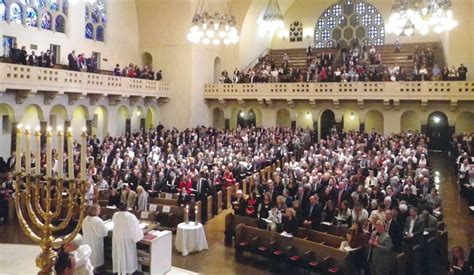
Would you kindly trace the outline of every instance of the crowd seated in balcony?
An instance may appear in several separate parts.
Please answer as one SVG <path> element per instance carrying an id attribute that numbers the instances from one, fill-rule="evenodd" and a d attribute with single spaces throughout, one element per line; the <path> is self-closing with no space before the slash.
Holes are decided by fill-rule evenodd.
<path id="1" fill-rule="evenodd" d="M 155 73 L 148 65 L 142 67 L 131 63 L 127 66 L 125 66 L 122 71 L 118 63 L 112 72 L 98 70 L 98 65 L 94 55 L 88 57 L 83 53 L 77 55 L 74 49 L 67 57 L 68 61 L 67 69 L 74 71 L 79 71 L 93 73 L 99 73 L 112 74 L 116 76 L 120 76 L 153 80 L 162 80 L 163 76 L 161 70 Z M 51 50 L 43 51 L 37 56 L 35 51 L 33 51 L 29 55 L 25 46 L 18 48 L 18 44 L 15 42 L 9 53 L 9 60 L 11 63 L 24 65 L 44 67 L 47 68 L 53 68 L 57 64 L 55 52 Z"/>
<path id="2" fill-rule="evenodd" d="M 453 65 L 450 70 L 447 65 L 442 69 L 436 64 L 432 47 L 421 48 L 416 45 L 412 56 L 407 56 L 408 59 L 413 59 L 413 68 L 402 67 L 398 64 L 384 65 L 382 54 L 373 46 L 360 45 L 358 40 L 354 39 L 349 48 L 340 48 L 341 67 L 335 65 L 339 63 L 331 53 L 318 53 L 314 57 L 310 46 L 307 50 L 307 61 L 308 67 L 304 70 L 290 67 L 291 55 L 283 53 L 282 67 L 278 67 L 268 54 L 259 58 L 257 65 L 245 71 L 235 70 L 231 78 L 226 70 L 221 73 L 220 83 L 250 83 L 301 82 L 338 82 L 393 81 L 452 81 L 456 80 L 465 81 L 468 69 L 462 64 L 457 68 Z M 395 52 L 400 52 L 402 46 L 399 42 L 395 44 Z"/>

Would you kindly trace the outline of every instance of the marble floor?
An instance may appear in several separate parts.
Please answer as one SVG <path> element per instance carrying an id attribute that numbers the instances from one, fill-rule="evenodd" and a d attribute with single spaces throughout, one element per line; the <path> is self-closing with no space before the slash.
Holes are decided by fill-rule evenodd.
<path id="1" fill-rule="evenodd" d="M 35 260 L 36 256 L 40 253 L 40 248 L 34 245 L 16 244 L 0 244 L 0 275 L 29 275 L 36 274 L 38 270 L 35 265 Z M 172 270 L 165 274 L 168 275 L 194 275 L 199 274 L 194 272 L 180 268 L 172 267 Z"/>
<path id="2" fill-rule="evenodd" d="M 228 211 L 224 212 L 210 220 L 205 226 L 205 230 L 208 243 L 209 249 L 198 253 L 194 253 L 184 257 L 174 249 L 173 253 L 172 266 L 198 273 L 207 274 L 273 274 L 277 273 L 284 274 L 295 274 L 298 272 L 291 272 L 287 270 L 280 270 L 275 266 L 261 262 L 254 263 L 248 259 L 240 260 L 235 259 L 234 249 L 224 245 L 224 218 Z M 460 197 L 456 183 L 456 179 L 452 162 L 446 153 L 440 153 L 432 152 L 430 158 L 433 169 L 439 178 L 439 187 L 443 202 L 446 226 L 449 238 L 449 248 L 458 245 L 462 245 L 467 251 L 474 243 L 474 216 L 469 214 L 468 207 L 465 199 Z M 26 238 L 17 224 L 11 224 L 7 225 L 0 225 L 0 274 L 25 274 L 23 273 L 3 273 L 1 272 L 12 272 L 1 270 L 6 262 L 1 261 L 16 261 L 17 257 L 7 251 L 1 243 L 20 244 L 31 244 L 30 240 Z M 31 251 L 31 256 L 37 255 L 35 251 Z M 24 253 L 16 255 L 23 257 Z M 180 273 L 177 269 L 178 274 L 186 274 Z M 34 260 L 30 261 L 34 264 Z"/>

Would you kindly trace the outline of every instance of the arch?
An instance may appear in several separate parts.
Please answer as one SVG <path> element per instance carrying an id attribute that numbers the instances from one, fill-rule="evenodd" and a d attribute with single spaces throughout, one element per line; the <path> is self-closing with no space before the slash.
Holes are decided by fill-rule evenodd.
<path id="1" fill-rule="evenodd" d="M 10 22 L 20 24 L 22 24 L 23 20 L 23 10 L 21 5 L 17 3 L 13 3 L 10 5 L 9 14 L 9 18 Z"/>
<path id="2" fill-rule="evenodd" d="M 82 128 L 87 126 L 87 121 L 89 118 L 88 110 L 85 106 L 81 105 L 79 105 L 74 109 L 72 113 L 71 126 L 73 128 L 73 132 L 74 138 L 78 139 L 80 137 Z"/>
<path id="3" fill-rule="evenodd" d="M 455 132 L 458 133 L 473 133 L 474 131 L 474 114 L 473 112 L 465 111 L 466 112 L 461 112 L 458 116 L 455 123 Z"/>
<path id="4" fill-rule="evenodd" d="M 96 108 L 94 112 L 94 116 L 92 122 L 92 135 L 94 135 L 101 140 L 107 135 L 108 131 L 108 111 L 106 107 L 101 105 Z"/>
<path id="5" fill-rule="evenodd" d="M 2 145 L 0 148 L 0 156 L 9 156 L 11 147 L 12 127 L 12 123 L 15 122 L 15 115 L 12 107 L 8 104 L 0 103 L 0 114 L 1 118 L 0 123 L 0 141 Z"/>
<path id="6" fill-rule="evenodd" d="M 291 127 L 291 121 L 290 112 L 286 109 L 282 108 L 278 110 L 276 114 L 276 122 L 277 126 L 283 127 L 287 127 L 287 128 Z"/>
<path id="7" fill-rule="evenodd" d="M 35 9 L 31 7 L 27 7 L 26 10 L 26 25 L 28 26 L 37 27 L 38 25 L 38 13 Z"/>
<path id="8" fill-rule="evenodd" d="M 377 9 L 371 4 L 361 1 L 354 1 L 340 0 L 332 5 L 323 12 L 316 23 L 314 38 L 314 43 L 316 47 L 320 48 L 333 46 L 334 41 L 343 45 L 349 45 L 353 39 L 357 38 L 360 42 L 364 41 L 367 45 L 381 45 L 384 43 L 385 35 L 383 18 Z"/>
<path id="9" fill-rule="evenodd" d="M 102 26 L 98 26 L 96 29 L 96 41 L 100 41 L 103 42 L 104 40 L 104 27 Z"/>
<path id="10" fill-rule="evenodd" d="M 222 70 L 221 58 L 217 57 L 214 60 L 214 83 L 219 83 L 220 77 Z"/>
<path id="11" fill-rule="evenodd" d="M 145 129 L 149 129 L 155 125 L 156 124 L 155 121 L 156 113 L 154 109 L 155 108 L 149 107 L 148 106 L 145 118 Z"/>
<path id="12" fill-rule="evenodd" d="M 301 110 L 301 111 L 297 113 L 296 120 L 297 127 L 308 128 L 312 129 L 313 127 L 313 114 L 311 110 Z"/>
<path id="13" fill-rule="evenodd" d="M 426 130 L 426 134 L 429 139 L 429 143 L 430 149 L 439 150 L 449 150 L 450 138 L 449 122 L 446 114 L 440 111 L 433 111 L 428 117 L 427 127 Z"/>
<path id="14" fill-rule="evenodd" d="M 239 126 L 242 128 L 246 128 L 251 127 L 256 125 L 256 115 L 254 110 L 252 109 L 251 109 L 247 112 L 244 111 L 246 110 L 239 110 L 237 114 L 237 126 Z"/>
<path id="15" fill-rule="evenodd" d="M 130 117 L 128 108 L 126 106 L 122 105 L 117 110 L 117 134 L 122 135 L 126 132 L 126 127 L 127 121 Z"/>
<path id="16" fill-rule="evenodd" d="M 369 132 L 373 130 L 379 134 L 383 134 L 384 132 L 384 117 L 382 113 L 380 111 L 376 110 L 371 110 L 366 114 L 365 119 L 365 128 L 367 132 Z"/>
<path id="17" fill-rule="evenodd" d="M 360 129 L 360 121 L 358 112 L 348 109 L 343 112 L 342 121 L 342 126 L 345 131 L 359 131 Z"/>
<path id="18" fill-rule="evenodd" d="M 407 132 L 408 131 L 421 131 L 421 122 L 420 115 L 418 112 L 411 110 L 407 110 L 401 115 L 400 122 L 400 127 L 401 131 Z"/>
<path id="19" fill-rule="evenodd" d="M 132 111 L 131 116 L 130 114 L 131 124 L 131 131 L 133 132 L 145 127 L 145 118 L 146 114 L 144 112 L 143 108 L 140 106 L 135 106 Z"/>
<path id="20" fill-rule="evenodd" d="M 34 128 L 35 126 L 40 125 L 40 122 L 45 120 L 44 117 L 43 112 L 40 106 L 35 104 L 31 104 L 27 106 L 26 106 L 20 120 L 20 123 L 24 125 L 29 125 Z"/>
<path id="21" fill-rule="evenodd" d="M 328 109 L 327 109 L 321 113 L 319 121 L 320 121 L 319 126 L 320 124 L 320 138 L 325 140 L 327 136 L 330 135 L 332 129 L 335 127 L 336 123 L 335 116 L 334 112 Z"/>
<path id="22" fill-rule="evenodd" d="M 213 109 L 213 127 L 217 129 L 224 129 L 225 127 L 225 121 L 224 112 L 221 108 L 217 107 Z"/>
<path id="23" fill-rule="evenodd" d="M 148 52 L 143 52 L 141 58 L 142 58 L 142 62 L 143 66 L 148 65 L 146 66 L 152 67 L 153 61 L 153 56 Z"/>
<path id="24" fill-rule="evenodd" d="M 55 30 L 56 32 L 65 33 L 65 20 L 63 16 L 61 15 L 57 15 L 55 19 Z"/>
<path id="25" fill-rule="evenodd" d="M 51 127 L 55 128 L 60 125 L 64 127 L 65 126 L 65 122 L 68 118 L 68 115 L 66 107 L 60 104 L 56 104 L 58 105 L 54 105 L 50 112 L 49 123 Z"/>

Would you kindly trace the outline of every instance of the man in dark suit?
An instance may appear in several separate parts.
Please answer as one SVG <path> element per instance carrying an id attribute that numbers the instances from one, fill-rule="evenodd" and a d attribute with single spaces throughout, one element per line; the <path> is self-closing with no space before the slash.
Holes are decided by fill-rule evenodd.
<path id="1" fill-rule="evenodd" d="M 405 238 L 407 242 L 416 243 L 418 243 L 420 240 L 424 230 L 424 223 L 420 217 L 418 215 L 418 209 L 415 207 L 411 207 L 409 211 L 410 211 L 410 215 L 406 220 L 404 230 Z"/>
<path id="2" fill-rule="evenodd" d="M 392 241 L 389 235 L 385 230 L 385 225 L 382 220 L 378 220 L 375 225 L 375 229 L 372 233 L 371 237 L 369 240 L 369 248 L 368 259 L 370 266 L 371 275 L 385 275 L 390 268 L 391 262 L 391 254 L 393 246 Z"/>
<path id="3" fill-rule="evenodd" d="M 399 223 L 394 219 L 393 218 L 392 211 L 390 210 L 386 210 L 385 213 L 385 224 L 386 222 L 385 230 L 389 235 L 392 241 L 393 245 L 393 250 L 399 252 L 401 248 L 400 246 L 402 241 L 403 237 L 402 229 Z"/>
<path id="4" fill-rule="evenodd" d="M 6 165 L 7 171 L 12 171 L 14 168 L 16 164 L 16 153 L 14 150 L 11 155 L 7 160 Z"/>
<path id="5" fill-rule="evenodd" d="M 202 174 L 197 174 L 193 182 L 193 189 L 195 189 L 196 199 L 201 201 L 201 220 L 203 224 L 205 224 L 207 220 L 207 197 L 210 193 L 210 184 L 208 178 L 203 176 Z"/>
<path id="6" fill-rule="evenodd" d="M 78 71 L 79 71 L 79 67 L 77 62 L 77 58 L 75 54 L 75 50 L 74 50 L 69 54 L 68 55 L 68 62 L 69 70 Z"/>
<path id="7" fill-rule="evenodd" d="M 314 230 L 318 230 L 320 228 L 320 224 L 322 220 L 322 214 L 323 208 L 321 204 L 319 202 L 319 197 L 316 193 L 315 195 L 310 196 L 309 200 L 310 202 L 303 224 L 306 227 L 310 227 Z"/>
<path id="8" fill-rule="evenodd" d="M 19 62 L 20 49 L 18 49 L 18 45 L 16 42 L 10 49 L 10 58 L 12 63 L 16 64 L 20 63 Z"/>

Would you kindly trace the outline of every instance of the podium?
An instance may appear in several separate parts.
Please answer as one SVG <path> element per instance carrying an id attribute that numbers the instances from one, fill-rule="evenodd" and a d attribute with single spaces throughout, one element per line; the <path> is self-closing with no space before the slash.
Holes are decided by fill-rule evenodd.
<path id="1" fill-rule="evenodd" d="M 140 226 L 144 233 L 144 238 L 137 243 L 137 254 L 139 269 L 141 271 L 150 274 L 164 274 L 170 271 L 172 267 L 172 232 L 166 230 L 162 231 L 154 230 L 157 228 L 157 224 L 151 223 L 150 221 L 140 220 Z M 105 270 L 112 270 L 112 247 L 113 223 L 109 220 L 104 223 L 106 227 L 109 231 L 107 236 L 104 241 Z"/>

